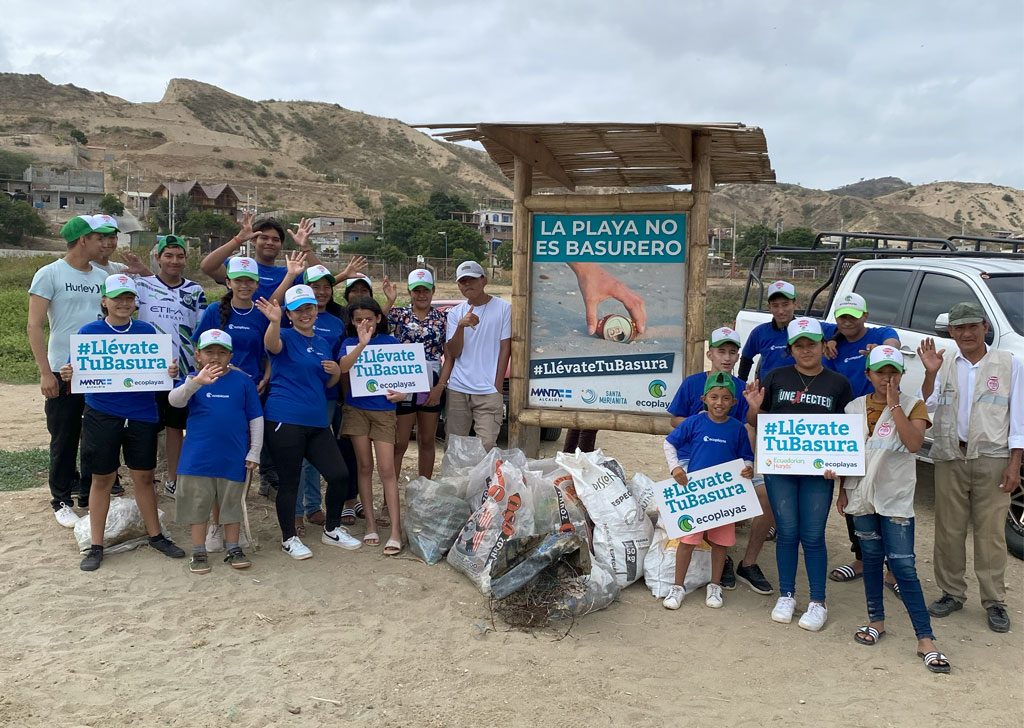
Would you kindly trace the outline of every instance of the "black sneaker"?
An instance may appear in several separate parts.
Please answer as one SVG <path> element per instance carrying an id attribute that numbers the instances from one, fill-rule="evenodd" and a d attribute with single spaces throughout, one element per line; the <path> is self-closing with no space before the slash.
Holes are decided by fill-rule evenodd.
<path id="1" fill-rule="evenodd" d="M 185 550 L 183 550 L 162 534 L 149 538 L 149 545 L 153 548 L 159 551 L 170 558 L 182 558 L 186 556 Z"/>
<path id="2" fill-rule="evenodd" d="M 736 587 L 736 578 L 733 561 L 730 556 L 726 555 L 720 585 L 725 590 L 734 590 Z"/>
<path id="3" fill-rule="evenodd" d="M 84 571 L 94 571 L 100 568 L 104 551 L 102 546 L 97 546 L 93 545 L 80 563 L 80 569 Z"/>
<path id="4" fill-rule="evenodd" d="M 118 477 L 116 477 L 113 485 L 111 491 L 111 496 L 115 497 L 119 497 L 125 495 L 125 490 Z"/>
<path id="5" fill-rule="evenodd" d="M 963 603 L 959 601 L 947 593 L 943 593 L 942 597 L 928 606 L 928 611 L 932 617 L 943 618 L 963 608 Z"/>
<path id="6" fill-rule="evenodd" d="M 236 547 L 229 550 L 223 561 L 235 569 L 243 569 L 251 567 L 251 562 L 244 553 L 241 548 Z"/>
<path id="7" fill-rule="evenodd" d="M 991 630 L 998 633 L 1007 633 L 1010 629 L 1011 623 L 1005 606 L 999 604 L 995 604 L 986 608 L 988 625 Z"/>
<path id="8" fill-rule="evenodd" d="M 744 566 L 742 560 L 735 570 L 737 578 L 747 584 L 751 589 L 757 593 L 765 595 L 773 593 L 774 588 L 770 582 L 766 579 L 758 565 Z"/>

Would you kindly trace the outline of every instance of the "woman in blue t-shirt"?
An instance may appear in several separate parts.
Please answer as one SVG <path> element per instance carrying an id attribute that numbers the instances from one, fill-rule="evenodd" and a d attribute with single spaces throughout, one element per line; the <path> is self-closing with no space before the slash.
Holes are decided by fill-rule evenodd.
<path id="1" fill-rule="evenodd" d="M 394 458 L 396 427 L 396 403 L 404 398 L 403 394 L 390 390 L 383 395 L 354 397 L 350 386 L 345 395 L 344 413 L 342 419 L 342 435 L 350 438 L 355 451 L 358 469 L 358 488 L 366 519 L 366 532 L 363 542 L 373 547 L 380 544 L 373 503 L 372 480 L 375 455 L 391 523 L 391 535 L 384 547 L 384 555 L 391 556 L 399 554 L 402 549 L 402 537 L 398 490 Z M 388 334 L 388 323 L 376 301 L 370 298 L 360 298 L 348 305 L 348 337 L 342 343 L 341 371 L 347 374 L 353 367 L 367 345 L 400 344 L 396 338 Z"/>
<path id="2" fill-rule="evenodd" d="M 275 504 L 282 535 L 282 549 L 296 560 L 310 558 L 312 553 L 296 533 L 294 516 L 302 461 L 306 458 L 327 480 L 326 502 L 327 512 L 321 539 L 323 543 L 352 550 L 361 546 L 341 525 L 341 512 L 349 474 L 335 443 L 327 416 L 327 390 L 338 383 L 341 372 L 327 342 L 316 333 L 317 303 L 312 289 L 306 285 L 296 285 L 285 293 L 285 307 L 293 327 L 281 330 L 282 308 L 276 301 L 261 298 L 256 305 L 270 321 L 264 340 L 271 363 L 270 393 L 265 404 L 266 442 L 277 470 L 279 485 Z"/>

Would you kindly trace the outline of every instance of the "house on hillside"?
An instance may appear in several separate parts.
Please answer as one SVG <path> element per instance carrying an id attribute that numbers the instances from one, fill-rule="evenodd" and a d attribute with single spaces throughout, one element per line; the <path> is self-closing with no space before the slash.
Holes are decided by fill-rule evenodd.
<path id="1" fill-rule="evenodd" d="M 92 213 L 98 209 L 99 202 L 104 194 L 104 175 L 102 171 L 75 169 L 61 170 L 41 168 L 30 166 L 25 170 L 24 179 L 28 186 L 28 202 L 34 207 L 41 210 L 65 210 L 71 215 Z"/>
<path id="2" fill-rule="evenodd" d="M 309 218 L 313 226 L 312 235 L 316 236 L 327 235 L 344 242 L 354 241 L 361 237 L 375 234 L 376 230 L 371 222 L 364 219 L 346 217 L 324 216 Z"/>
<path id="3" fill-rule="evenodd" d="M 512 201 L 503 199 L 488 199 L 479 201 L 476 211 L 470 212 L 453 211 L 449 213 L 449 218 L 469 227 L 476 229 L 490 245 L 493 251 L 501 242 L 512 240 Z"/>
<path id="4" fill-rule="evenodd" d="M 148 203 L 150 207 L 155 204 L 161 199 L 168 199 L 172 196 L 188 195 L 191 201 L 193 209 L 204 212 L 212 212 L 237 218 L 239 203 L 239 196 L 229 184 L 225 183 L 204 184 L 194 180 L 179 182 L 170 181 L 160 184 L 149 196 Z"/>

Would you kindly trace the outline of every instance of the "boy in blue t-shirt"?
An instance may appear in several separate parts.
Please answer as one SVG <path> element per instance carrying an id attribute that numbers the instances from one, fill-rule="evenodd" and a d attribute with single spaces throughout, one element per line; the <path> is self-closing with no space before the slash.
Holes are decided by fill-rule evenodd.
<path id="1" fill-rule="evenodd" d="M 739 458 L 744 460 L 745 466 L 741 473 L 744 478 L 753 478 L 753 453 L 745 426 L 728 414 L 736 401 L 736 386 L 728 372 L 715 372 L 708 377 L 702 395 L 707 411 L 689 418 L 673 430 L 665 440 L 664 451 L 670 472 L 678 484 L 685 485 L 688 481 L 686 473 L 723 464 Z M 716 608 L 723 606 L 721 579 L 728 547 L 735 544 L 735 525 L 730 523 L 680 539 L 676 556 L 675 584 L 662 604 L 669 609 L 678 609 L 685 595 L 683 586 L 694 548 L 705 540 L 712 546 L 712 579 L 706 589 L 706 606 Z"/>
<path id="2" fill-rule="evenodd" d="M 197 365 L 202 368 L 169 394 L 168 401 L 175 407 L 189 406 L 186 435 L 180 460 L 177 499 L 177 520 L 190 524 L 192 545 L 191 573 L 204 574 L 210 571 L 206 546 L 207 524 L 213 503 L 219 505 L 219 518 L 225 533 L 226 562 L 234 569 L 248 568 L 251 564 L 239 545 L 246 474 L 258 467 L 263 438 L 263 417 L 256 386 L 250 377 L 240 370 L 230 366 L 232 343 L 230 335 L 219 329 L 210 329 L 200 335 L 196 351 Z"/>

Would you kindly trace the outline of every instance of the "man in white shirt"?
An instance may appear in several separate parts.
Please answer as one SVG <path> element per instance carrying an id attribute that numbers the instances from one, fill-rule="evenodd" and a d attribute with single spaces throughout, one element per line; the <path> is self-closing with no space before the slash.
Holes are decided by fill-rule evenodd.
<path id="1" fill-rule="evenodd" d="M 472 427 L 487 451 L 494 447 L 500 431 L 504 412 L 502 389 L 511 349 L 511 305 L 486 293 L 487 278 L 482 267 L 476 261 L 465 261 L 457 267 L 456 278 L 460 290 L 467 300 L 451 308 L 447 315 L 445 361 L 439 382 L 447 387 L 446 432 L 467 437 Z"/>
<path id="2" fill-rule="evenodd" d="M 937 586 L 942 589 L 942 596 L 928 607 L 931 615 L 942 618 L 962 608 L 966 598 L 966 537 L 969 524 L 973 530 L 974 568 L 989 627 L 996 632 L 1008 632 L 1011 624 L 1005 605 L 1005 574 L 1006 560 L 1005 521 L 1012 491 L 1019 486 L 1024 440 L 1024 365 L 1008 352 L 989 348 L 985 340 L 989 326 L 984 310 L 976 302 L 954 304 L 949 315 L 949 331 L 959 350 L 955 352 L 936 351 L 933 339 L 925 339 L 917 351 L 926 372 L 921 391 L 930 412 L 934 411 L 931 456 L 935 463 L 935 540 L 933 561 Z"/>

